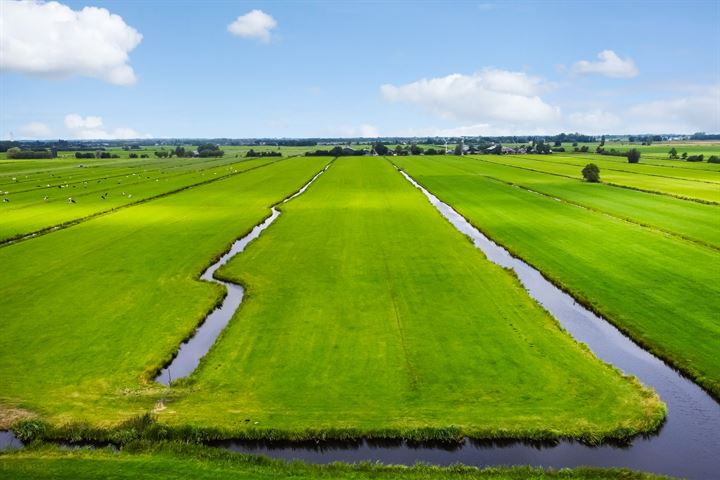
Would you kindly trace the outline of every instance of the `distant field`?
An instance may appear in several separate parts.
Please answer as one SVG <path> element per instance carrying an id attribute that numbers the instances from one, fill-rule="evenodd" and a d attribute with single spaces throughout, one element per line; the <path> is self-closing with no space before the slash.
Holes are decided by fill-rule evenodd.
<path id="1" fill-rule="evenodd" d="M 268 164 L 277 159 L 238 159 L 234 158 L 210 159 L 159 159 L 119 160 L 99 162 L 78 169 L 82 161 L 50 160 L 42 163 L 42 170 L 26 170 L 28 160 L 16 160 L 15 162 L 27 162 L 21 165 L 4 165 L 1 170 L 6 173 L 0 176 L 0 189 L 9 203 L 0 203 L 0 210 L 3 220 L 0 224 L 0 241 L 6 240 L 133 204 L 191 186 L 229 176 Z M 76 202 L 70 204 L 70 197 Z"/>
<path id="2" fill-rule="evenodd" d="M 504 163 L 505 157 L 489 156 L 464 157 L 450 156 L 442 158 L 443 164 L 454 167 L 465 173 L 482 175 L 573 203 L 642 225 L 646 225 L 706 245 L 720 249 L 720 207 L 688 201 L 663 195 L 655 195 L 635 190 L 615 187 L 602 183 L 590 183 L 572 178 L 534 171 Z"/>
<path id="3" fill-rule="evenodd" d="M 311 438 L 319 434 L 435 438 L 454 436 L 535 438 L 562 435 L 601 438 L 619 428 L 646 430 L 660 412 L 653 398 L 600 362 L 563 332 L 552 318 L 531 299 L 513 276 L 489 261 L 429 205 L 422 194 L 409 184 L 387 161 L 377 157 L 340 157 L 304 194 L 283 207 L 284 214 L 250 247 L 220 271 L 221 276 L 247 286 L 247 299 L 196 372 L 177 388 L 187 393 L 158 413 L 159 420 L 175 425 L 187 423 L 200 428 L 222 427 L 223 435 L 238 437 Z"/>
<path id="4" fill-rule="evenodd" d="M 716 183 L 716 178 L 719 174 L 709 171 L 689 171 L 676 173 L 675 168 L 666 173 L 663 167 L 639 164 L 621 164 L 604 160 L 602 156 L 598 155 L 590 160 L 580 160 L 556 154 L 552 155 L 485 155 L 478 158 L 536 171 L 564 176 L 578 179 L 582 179 L 581 171 L 583 166 L 590 162 L 597 163 L 600 167 L 602 181 L 610 184 L 704 202 L 713 203 L 720 203 L 720 184 Z M 695 179 L 684 178 L 692 175 L 697 175 Z"/>
<path id="5" fill-rule="evenodd" d="M 667 208 L 674 208 L 678 215 L 683 216 L 682 204 L 653 203 L 659 195 L 643 193 L 647 198 L 643 200 L 635 199 L 635 204 L 654 211 L 645 217 L 644 210 L 620 204 L 611 198 L 615 191 L 605 186 L 586 188 L 587 198 L 577 184 L 557 184 L 539 181 L 532 185 L 522 178 L 518 183 L 593 207 L 593 211 L 507 185 L 507 168 L 502 173 L 503 182 L 488 177 L 499 173 L 498 169 L 485 171 L 481 159 L 429 157 L 392 157 L 398 164 L 427 188 L 454 207 L 493 239 L 505 246 L 629 333 L 632 337 L 689 374 L 717 397 L 720 393 L 720 365 L 717 361 L 717 353 L 720 349 L 720 285 L 717 280 L 720 269 L 720 257 L 716 250 L 623 220 L 617 216 L 628 216 L 651 225 L 662 223 L 664 228 L 703 237 L 703 226 L 697 231 L 692 224 L 661 213 Z M 532 167 L 553 172 L 578 168 L 529 159 L 498 156 L 500 163 Z M 690 207 L 687 211 L 704 218 L 705 230 L 712 229 L 711 210 Z M 675 179 L 664 179 L 673 187 Z"/>

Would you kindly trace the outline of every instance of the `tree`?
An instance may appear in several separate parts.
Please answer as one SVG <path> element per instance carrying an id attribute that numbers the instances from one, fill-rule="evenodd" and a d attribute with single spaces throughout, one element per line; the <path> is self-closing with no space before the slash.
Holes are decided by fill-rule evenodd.
<path id="1" fill-rule="evenodd" d="M 719 157 L 716 155 L 712 155 L 707 159 L 708 163 L 712 163 L 716 164 L 720 163 L 720 157 Z"/>
<path id="2" fill-rule="evenodd" d="M 220 150 L 219 146 L 212 144 L 205 144 L 199 146 L 197 150 L 200 157 L 220 157 L 224 155 L 224 151 Z"/>
<path id="3" fill-rule="evenodd" d="M 677 151 L 675 147 L 673 147 L 669 152 L 668 157 L 671 159 L 676 159 L 678 158 Z"/>
<path id="4" fill-rule="evenodd" d="M 688 155 L 687 152 L 683 152 L 683 154 L 681 156 L 682 159 L 685 160 L 686 160 Z"/>
<path id="5" fill-rule="evenodd" d="M 585 180 L 592 183 L 596 183 L 600 182 L 599 167 L 593 163 L 589 163 L 582 170 L 582 174 Z"/>
<path id="6" fill-rule="evenodd" d="M 138 156 L 137 153 L 130 153 L 129 156 L 129 158 L 135 159 L 139 157 Z"/>
<path id="7" fill-rule="evenodd" d="M 373 150 L 379 155 L 387 155 L 389 151 L 388 147 L 382 143 L 378 142 L 373 145 Z"/>
<path id="8" fill-rule="evenodd" d="M 599 146 L 602 147 L 605 145 L 605 137 L 604 134 L 601 138 L 601 140 Z"/>
<path id="9" fill-rule="evenodd" d="M 629 163 L 639 163 L 640 158 L 641 156 L 641 152 L 637 148 L 633 148 L 629 150 L 628 150 L 626 154 Z"/>
<path id="10" fill-rule="evenodd" d="M 413 155 L 419 155 L 423 153 L 423 149 L 415 144 L 412 144 L 410 148 L 410 153 Z"/>

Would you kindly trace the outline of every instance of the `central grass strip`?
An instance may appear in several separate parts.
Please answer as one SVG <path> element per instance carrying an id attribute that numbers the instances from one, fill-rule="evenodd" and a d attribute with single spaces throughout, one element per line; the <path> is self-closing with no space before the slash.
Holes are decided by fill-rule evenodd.
<path id="1" fill-rule="evenodd" d="M 27 409 L 55 424 L 87 422 L 93 425 L 111 425 L 150 410 L 166 389 L 149 380 L 224 294 L 219 285 L 198 281 L 198 275 L 235 240 L 243 235 L 270 213 L 268 208 L 298 189 L 327 164 L 329 158 L 294 158 L 87 221 L 72 228 L 0 249 L 0 298 L 2 302 L 0 332 L 0 427 L 7 427 Z"/>
<path id="2" fill-rule="evenodd" d="M 454 228 L 385 160 L 372 157 L 340 158 L 303 195 L 283 206 L 283 215 L 255 242 L 218 272 L 224 279 L 244 284 L 248 290 L 243 305 L 193 375 L 179 386 L 181 397 L 158 413 L 158 420 L 177 427 L 188 425 L 213 437 L 306 439 L 311 438 L 385 437 L 427 439 L 456 439 L 465 435 L 480 438 L 552 438 L 567 436 L 593 441 L 609 437 L 622 437 L 655 428 L 665 411 L 657 397 L 600 361 L 566 334 L 552 317 L 531 299 L 514 276 L 491 262 Z"/>
<path id="3" fill-rule="evenodd" d="M 548 278 L 626 332 L 635 340 L 689 375 L 716 397 L 720 397 L 720 363 L 716 360 L 720 347 L 720 281 L 720 256 L 716 251 L 605 215 L 523 190 L 479 175 L 461 173 L 437 158 L 398 158 L 397 163 L 426 188 L 453 207 L 491 238 L 539 270 Z"/>

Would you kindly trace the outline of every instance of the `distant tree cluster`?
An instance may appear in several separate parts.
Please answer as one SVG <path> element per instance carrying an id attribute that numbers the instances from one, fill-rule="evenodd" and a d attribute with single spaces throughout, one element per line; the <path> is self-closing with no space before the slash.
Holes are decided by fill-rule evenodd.
<path id="1" fill-rule="evenodd" d="M 577 144 L 574 144 L 573 151 L 575 152 L 586 153 L 589 151 L 589 147 L 586 145 L 584 145 L 580 147 L 577 146 Z"/>
<path id="2" fill-rule="evenodd" d="M 76 159 L 92 159 L 96 158 L 101 159 L 120 158 L 119 154 L 112 154 L 106 151 L 99 150 L 95 152 L 87 151 L 76 151 L 74 155 Z"/>
<path id="3" fill-rule="evenodd" d="M 704 155 L 702 154 L 698 154 L 700 155 L 691 155 L 686 157 L 685 160 L 689 162 L 700 162 L 704 161 Z"/>
<path id="4" fill-rule="evenodd" d="M 704 132 L 697 132 L 690 137 L 691 140 L 720 140 L 720 133 L 718 134 L 708 134 Z"/>
<path id="5" fill-rule="evenodd" d="M 246 154 L 245 157 L 281 157 L 282 153 L 278 151 L 260 151 L 256 152 L 254 149 L 250 149 Z"/>
<path id="6" fill-rule="evenodd" d="M 346 156 L 360 156 L 365 155 L 369 152 L 365 149 L 358 149 L 358 150 L 348 147 L 335 146 L 330 150 L 319 150 L 306 152 L 304 156 L 331 156 L 335 157 Z"/>
<path id="7" fill-rule="evenodd" d="M 7 159 L 48 159 L 56 157 L 56 151 L 52 149 L 28 150 L 17 147 L 12 147 L 7 150 Z"/>
<path id="8" fill-rule="evenodd" d="M 204 144 L 199 146 L 197 150 L 198 156 L 203 157 L 219 157 L 223 156 L 225 152 L 218 147 L 220 146 L 213 144 Z"/>
<path id="9" fill-rule="evenodd" d="M 626 154 L 628 162 L 631 163 L 639 163 L 641 156 L 641 151 L 635 148 L 631 148 L 633 149 L 628 150 Z"/>
<path id="10" fill-rule="evenodd" d="M 627 151 L 620 151 L 613 148 L 609 149 L 605 149 L 602 147 L 598 146 L 596 149 L 596 153 L 603 155 L 611 156 L 615 156 L 626 157 L 627 155 Z"/>

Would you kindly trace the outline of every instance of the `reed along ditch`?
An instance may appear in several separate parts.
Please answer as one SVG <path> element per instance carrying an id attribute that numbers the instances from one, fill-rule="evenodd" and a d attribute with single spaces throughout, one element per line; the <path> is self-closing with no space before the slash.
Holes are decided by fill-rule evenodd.
<path id="1" fill-rule="evenodd" d="M 717 478 L 720 467 L 720 405 L 705 391 L 635 343 L 607 321 L 591 312 L 546 279 L 538 271 L 486 237 L 451 207 L 441 201 L 401 170 L 406 180 L 421 191 L 435 208 L 493 262 L 505 268 L 513 270 L 530 296 L 547 309 L 576 340 L 586 344 L 597 357 L 655 389 L 668 408 L 667 419 L 661 429 L 653 435 L 636 438 L 631 444 L 590 446 L 570 440 L 549 443 L 514 441 L 481 441 L 466 439 L 461 443 L 415 443 L 402 440 L 392 441 L 363 440 L 355 442 L 314 442 L 232 441 L 212 442 L 213 446 L 248 454 L 259 454 L 287 460 L 296 459 L 311 463 L 352 462 L 366 461 L 410 465 L 420 462 L 438 465 L 462 464 L 480 466 L 527 465 L 558 468 L 583 466 L 618 467 L 695 479 Z M 280 212 L 273 206 L 271 215 L 244 237 L 234 243 L 229 251 L 203 273 L 201 279 L 224 284 L 229 291 L 221 306 L 211 313 L 192 338 L 183 344 L 174 359 L 155 379 L 164 384 L 190 374 L 196 367 L 241 303 L 244 290 L 241 286 L 215 279 L 213 273 L 241 251 L 279 216 Z M 0 432 L 0 449 L 23 446 L 10 432 Z M 327 169 L 328 165 L 300 190 L 282 202 L 288 201 L 303 193 L 315 179 Z"/>

